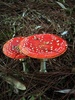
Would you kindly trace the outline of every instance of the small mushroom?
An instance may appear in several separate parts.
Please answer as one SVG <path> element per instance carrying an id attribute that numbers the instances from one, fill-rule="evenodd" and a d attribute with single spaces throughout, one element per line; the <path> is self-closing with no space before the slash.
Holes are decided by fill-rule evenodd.
<path id="1" fill-rule="evenodd" d="M 22 52 L 26 55 L 33 58 L 41 59 L 41 65 L 40 72 L 47 72 L 46 67 L 46 63 L 47 59 L 49 59 L 57 57 L 63 54 L 67 49 L 67 44 L 65 40 L 58 36 L 53 34 L 47 34 L 49 33 L 45 34 L 37 34 L 30 36 L 29 36 L 21 41 L 19 45 L 19 48 L 21 51 Z"/>
<path id="2" fill-rule="evenodd" d="M 21 59 L 24 60 L 22 59 L 27 57 L 27 56 L 21 52 L 20 51 L 19 47 L 18 47 L 20 42 L 26 37 L 16 37 L 14 38 L 13 38 L 7 41 L 3 46 L 3 53 L 7 56 L 14 59 Z M 25 66 L 23 61 L 23 71 L 25 71 Z"/>

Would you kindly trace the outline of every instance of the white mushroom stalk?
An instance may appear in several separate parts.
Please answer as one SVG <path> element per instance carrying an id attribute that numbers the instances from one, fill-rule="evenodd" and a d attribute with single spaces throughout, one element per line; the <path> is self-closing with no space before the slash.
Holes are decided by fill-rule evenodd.
<path id="1" fill-rule="evenodd" d="M 20 59 L 20 60 L 22 63 L 23 72 L 27 73 L 27 69 L 26 64 L 27 63 L 25 59 L 27 58 L 23 59 Z"/>
<path id="2" fill-rule="evenodd" d="M 47 72 L 46 65 L 46 63 L 47 59 L 41 59 L 41 61 L 40 72 Z"/>

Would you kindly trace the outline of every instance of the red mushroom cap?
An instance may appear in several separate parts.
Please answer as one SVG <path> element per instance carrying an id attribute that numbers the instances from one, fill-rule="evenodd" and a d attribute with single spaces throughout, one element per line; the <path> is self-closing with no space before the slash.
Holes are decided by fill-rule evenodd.
<path id="1" fill-rule="evenodd" d="M 11 58 L 18 59 L 25 58 L 27 56 L 25 54 L 21 53 L 18 47 L 19 43 L 25 38 L 23 37 L 17 37 L 13 38 L 6 42 L 3 47 L 3 53 L 7 56 Z"/>
<path id="2" fill-rule="evenodd" d="M 53 34 L 47 34 L 49 33 L 45 34 L 36 34 L 28 37 L 24 39 L 20 42 L 19 48 L 22 52 L 28 56 L 32 57 L 33 58 L 37 58 L 41 59 L 48 58 L 54 58 L 61 55 L 62 54 L 67 50 L 67 44 L 65 40 L 58 36 Z"/>

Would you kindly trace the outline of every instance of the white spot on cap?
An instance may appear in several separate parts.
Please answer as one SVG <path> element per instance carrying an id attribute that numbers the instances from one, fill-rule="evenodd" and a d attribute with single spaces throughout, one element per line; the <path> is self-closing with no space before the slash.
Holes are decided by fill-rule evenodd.
<path id="1" fill-rule="evenodd" d="M 19 42 L 19 40 L 16 40 L 16 42 Z"/>
<path id="2" fill-rule="evenodd" d="M 23 45 L 23 48 L 25 48 L 25 45 Z"/>
<path id="3" fill-rule="evenodd" d="M 32 50 L 34 49 L 33 47 Z"/>
<path id="4" fill-rule="evenodd" d="M 58 46 L 61 44 L 57 43 L 57 47 Z"/>
<path id="5" fill-rule="evenodd" d="M 48 51 L 49 50 L 44 51 L 47 53 Z"/>
<path id="6" fill-rule="evenodd" d="M 42 39 L 45 37 L 41 36 Z"/>
<path id="7" fill-rule="evenodd" d="M 55 40 L 52 39 L 51 41 L 53 42 Z"/>
<path id="8" fill-rule="evenodd" d="M 36 51 L 40 50 L 38 49 L 37 47 Z"/>
<path id="9" fill-rule="evenodd" d="M 52 47 L 51 45 L 50 50 L 53 50 L 53 46 Z"/>
<path id="10" fill-rule="evenodd" d="M 34 36 L 34 40 L 37 40 L 37 38 L 38 37 Z"/>
<path id="11" fill-rule="evenodd" d="M 45 48 L 46 51 L 48 51 L 48 48 Z"/>
<path id="12" fill-rule="evenodd" d="M 55 41 L 58 43 L 59 41 L 60 40 Z"/>
<path id="13" fill-rule="evenodd" d="M 48 41 L 46 42 L 45 43 L 45 44 L 49 44 L 51 42 Z"/>
<path id="14" fill-rule="evenodd" d="M 44 39 L 40 39 L 40 42 L 44 41 L 42 40 Z"/>

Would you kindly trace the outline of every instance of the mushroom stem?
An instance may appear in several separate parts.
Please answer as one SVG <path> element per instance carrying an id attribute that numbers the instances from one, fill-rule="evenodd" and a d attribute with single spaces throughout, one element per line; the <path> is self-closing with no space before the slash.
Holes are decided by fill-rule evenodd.
<path id="1" fill-rule="evenodd" d="M 46 63 L 47 59 L 41 59 L 41 61 L 40 72 L 47 72 L 46 67 Z"/>
<path id="2" fill-rule="evenodd" d="M 26 64 L 25 59 L 21 59 L 23 67 L 23 72 L 27 73 L 26 66 Z"/>

